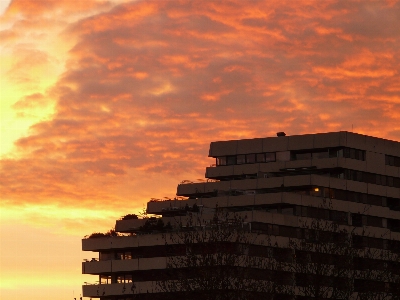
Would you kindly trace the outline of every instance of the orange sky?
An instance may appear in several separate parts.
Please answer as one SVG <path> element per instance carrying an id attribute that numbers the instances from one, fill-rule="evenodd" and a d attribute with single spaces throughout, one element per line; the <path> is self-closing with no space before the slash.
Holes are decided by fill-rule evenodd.
<path id="1" fill-rule="evenodd" d="M 105 231 L 114 225 L 114 220 L 125 214 L 139 211 L 150 198 L 174 197 L 177 183 L 186 179 L 195 180 L 204 176 L 205 167 L 214 162 L 207 157 L 209 142 L 217 140 L 273 136 L 278 131 L 294 134 L 347 130 L 400 141 L 400 3 L 396 1 L 250 1 L 236 0 L 228 1 L 26 0 L 14 0 L 0 18 L 1 98 L 1 270 L 1 299 L 73 299 L 73 295 L 79 296 L 81 283 L 96 279 L 79 276 L 82 258 L 90 258 L 92 254 L 80 252 L 80 238 L 95 231 Z"/>

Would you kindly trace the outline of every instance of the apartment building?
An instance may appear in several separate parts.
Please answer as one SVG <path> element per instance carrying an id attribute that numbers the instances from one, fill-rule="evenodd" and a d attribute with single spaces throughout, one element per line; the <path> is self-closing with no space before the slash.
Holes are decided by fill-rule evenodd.
<path id="1" fill-rule="evenodd" d="M 279 132 L 277 137 L 211 142 L 209 156 L 215 159 L 215 164 L 207 168 L 204 181 L 193 182 L 185 180 L 177 186 L 177 198 L 169 200 L 152 200 L 147 203 L 147 211 L 152 217 L 141 219 L 129 214 L 116 222 L 116 233 L 109 236 L 94 235 L 82 240 L 82 250 L 94 252 L 82 266 L 83 273 L 94 275 L 93 283 L 83 285 L 83 297 L 119 300 L 155 298 L 164 295 L 159 283 L 178 279 L 171 269 L 171 257 L 187 256 L 188 247 L 176 245 L 180 233 L 200 230 L 204 231 L 211 230 L 215 224 L 230 224 L 232 217 L 239 220 L 249 236 L 254 236 L 244 255 L 273 258 L 276 253 L 283 253 L 288 264 L 280 270 L 274 270 L 279 278 L 286 278 L 284 285 L 292 288 L 275 295 L 274 299 L 307 299 L 317 297 L 307 294 L 306 287 L 317 277 L 327 277 L 326 286 L 340 285 L 350 281 L 347 273 L 335 283 L 328 280 L 330 275 L 319 276 L 308 269 L 291 269 L 288 265 L 315 266 L 315 247 L 311 246 L 320 242 L 326 232 L 327 244 L 340 244 L 340 234 L 344 233 L 350 240 L 351 255 L 353 274 L 351 285 L 356 295 L 366 293 L 364 299 L 379 299 L 367 297 L 368 292 L 386 293 L 391 300 L 398 291 L 400 268 L 400 143 L 393 141 L 349 132 L 326 133 L 288 136 Z M 337 248 L 331 253 L 323 253 L 323 264 L 335 265 L 331 258 L 336 255 L 336 264 L 344 261 L 344 257 Z M 346 299 L 332 294 L 332 289 L 327 289 L 327 294 L 321 298 Z M 367 270 L 371 270 L 375 277 L 365 276 Z M 307 241 L 301 244 L 294 241 Z M 386 276 L 378 275 L 385 271 Z M 309 248 L 303 248 L 306 243 Z"/>

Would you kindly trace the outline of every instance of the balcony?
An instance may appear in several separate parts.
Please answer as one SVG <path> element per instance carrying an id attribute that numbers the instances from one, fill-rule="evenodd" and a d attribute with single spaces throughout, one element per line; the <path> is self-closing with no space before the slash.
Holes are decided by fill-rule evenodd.
<path id="1" fill-rule="evenodd" d="M 118 220 L 116 221 L 115 230 L 118 232 L 131 232 L 135 230 L 138 230 L 140 226 L 143 226 L 146 220 L 147 219 L 131 219 L 127 220 Z"/>
<path id="2" fill-rule="evenodd" d="M 165 244 L 165 241 L 161 234 L 150 234 L 146 235 L 140 235 L 126 236 L 112 237 L 90 238 L 82 240 L 82 251 L 97 251 L 111 249 L 117 249 L 132 248 L 140 246 L 144 246 L 161 245 Z"/>
<path id="3" fill-rule="evenodd" d="M 165 269 L 167 266 L 166 257 L 156 257 L 152 258 L 140 258 L 120 260 L 94 261 L 82 262 L 82 274 L 99 274 L 117 272 L 122 272 L 143 270 L 160 269 Z"/>
<path id="4" fill-rule="evenodd" d="M 156 288 L 155 282 L 149 281 L 144 282 L 126 283 L 105 284 L 91 285 L 83 285 L 82 287 L 83 293 L 83 297 L 97 298 L 107 296 L 113 296 L 134 295 L 144 293 L 153 293 Z"/>

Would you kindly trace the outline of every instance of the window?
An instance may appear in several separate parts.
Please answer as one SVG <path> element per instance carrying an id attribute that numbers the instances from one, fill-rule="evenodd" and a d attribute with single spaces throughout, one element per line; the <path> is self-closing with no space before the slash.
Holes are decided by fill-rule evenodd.
<path id="1" fill-rule="evenodd" d="M 367 225 L 369 226 L 378 227 L 382 227 L 382 219 L 378 217 L 368 216 L 367 219 Z"/>
<path id="2" fill-rule="evenodd" d="M 391 210 L 400 211 L 400 199 L 391 198 L 387 198 L 387 205 Z"/>
<path id="3" fill-rule="evenodd" d="M 353 246 L 357 248 L 360 248 L 367 247 L 367 238 L 362 236 L 353 235 Z"/>
<path id="4" fill-rule="evenodd" d="M 216 165 L 219 166 L 247 164 L 260 163 L 276 161 L 276 156 L 275 152 L 269 152 L 267 153 L 256 153 L 236 155 L 226 156 L 217 157 L 216 160 Z M 287 153 L 285 152 L 281 152 L 285 154 Z"/>
<path id="5" fill-rule="evenodd" d="M 386 165 L 400 167 L 400 157 L 393 156 L 387 155 L 385 155 L 385 163 Z"/>
<path id="6" fill-rule="evenodd" d="M 265 161 L 267 162 L 271 162 L 276 160 L 275 153 L 271 153 L 273 152 L 269 153 L 265 153 Z"/>
<path id="7" fill-rule="evenodd" d="M 264 162 L 265 162 L 265 154 L 263 153 L 260 153 L 256 154 L 256 159 L 257 163 Z"/>
<path id="8" fill-rule="evenodd" d="M 256 159 L 255 154 L 246 154 L 246 163 L 254 163 L 257 161 L 255 161 Z"/>
<path id="9" fill-rule="evenodd" d="M 310 195 L 312 196 L 321 197 L 322 195 L 322 188 L 316 187 L 315 187 L 310 191 Z"/>
<path id="10" fill-rule="evenodd" d="M 355 226 L 359 227 L 363 226 L 363 224 L 362 215 L 360 214 L 353 214 L 352 217 L 352 225 Z"/>
<path id="11" fill-rule="evenodd" d="M 393 181 L 393 186 L 399 188 L 400 188 L 400 178 L 395 178 L 394 176 Z"/>
<path id="12" fill-rule="evenodd" d="M 279 226 L 277 225 L 268 225 L 268 234 L 272 235 L 276 235 L 277 237 L 279 234 Z"/>
<path id="13" fill-rule="evenodd" d="M 293 207 L 289 207 L 287 208 L 282 208 L 282 214 L 290 215 L 294 215 L 294 209 Z"/>
<path id="14" fill-rule="evenodd" d="M 226 164 L 229 165 L 235 165 L 236 163 L 236 156 L 227 156 L 226 159 Z"/>
<path id="15" fill-rule="evenodd" d="M 344 148 L 343 151 L 343 157 L 353 159 L 360 160 L 364 161 L 365 159 L 365 152 L 364 150 L 360 150 L 352 148 Z"/>
<path id="16" fill-rule="evenodd" d="M 387 219 L 387 223 L 388 227 L 391 231 L 400 232 L 400 220 L 392 219 Z"/>
<path id="17" fill-rule="evenodd" d="M 324 151 L 313 152 L 312 154 L 312 158 L 314 159 L 329 158 L 329 154 L 328 150 L 324 150 Z"/>
<path id="18" fill-rule="evenodd" d="M 133 282 L 132 279 L 132 275 L 128 274 L 125 274 L 125 283 L 129 283 Z"/>
<path id="19" fill-rule="evenodd" d="M 279 248 L 275 248 L 274 246 L 273 251 L 273 256 L 277 261 L 286 262 L 291 262 L 292 260 L 293 254 L 291 249 Z"/>
<path id="20" fill-rule="evenodd" d="M 246 156 L 244 155 L 238 155 L 237 158 L 237 164 L 245 164 L 246 162 Z"/>
<path id="21" fill-rule="evenodd" d="M 305 152 L 307 153 L 296 153 L 294 159 L 297 160 L 304 160 L 311 159 L 311 157 L 312 157 L 310 152 Z"/>
<path id="22" fill-rule="evenodd" d="M 398 177 L 393 177 L 384 175 L 369 173 L 364 172 L 360 171 L 346 169 L 345 168 L 344 173 L 345 174 L 344 179 L 357 181 L 370 183 L 379 185 L 388 186 L 389 184 L 395 187 L 400 187 L 400 178 Z M 336 176 L 337 173 L 331 172 L 329 176 L 334 177 L 341 178 Z"/>
<path id="23" fill-rule="evenodd" d="M 331 210 L 330 213 L 330 219 L 335 222 L 342 224 L 347 224 L 347 214 L 345 212 L 335 211 Z"/>
<path id="24" fill-rule="evenodd" d="M 224 156 L 222 157 L 217 157 L 216 160 L 216 165 L 218 166 L 222 166 L 226 165 L 226 157 Z"/>
<path id="25" fill-rule="evenodd" d="M 285 151 L 281 152 L 276 152 L 276 160 L 279 161 L 290 161 L 290 151 Z"/>
<path id="26" fill-rule="evenodd" d="M 307 217 L 307 207 L 301 207 L 301 216 L 306 217 Z"/>
<path id="27" fill-rule="evenodd" d="M 105 275 L 100 275 L 100 284 L 111 284 L 111 276 Z"/>
<path id="28" fill-rule="evenodd" d="M 111 260 L 112 258 L 112 254 L 109 252 L 100 252 L 99 256 L 99 260 L 102 261 Z"/>
<path id="29" fill-rule="evenodd" d="M 329 156 L 330 158 L 337 157 L 343 157 L 343 148 L 331 148 L 328 150 Z"/>
<path id="30" fill-rule="evenodd" d="M 280 226 L 279 230 L 281 231 L 279 232 L 281 236 L 289 237 L 293 238 L 297 238 L 297 228 L 286 226 Z"/>
<path id="31" fill-rule="evenodd" d="M 347 194 L 345 190 L 342 190 L 330 189 L 333 190 L 333 198 L 341 200 L 347 200 Z"/>
<path id="32" fill-rule="evenodd" d="M 368 204 L 380 206 L 382 206 L 382 196 L 375 195 L 369 194 L 371 195 L 367 195 L 368 199 Z"/>

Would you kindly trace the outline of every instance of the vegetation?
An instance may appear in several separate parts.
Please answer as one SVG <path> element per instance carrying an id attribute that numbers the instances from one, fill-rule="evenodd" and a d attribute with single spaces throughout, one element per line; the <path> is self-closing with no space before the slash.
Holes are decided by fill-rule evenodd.
<path id="1" fill-rule="evenodd" d="M 87 238 L 98 238 L 107 237 L 111 237 L 122 236 L 117 232 L 114 230 L 116 229 L 110 229 L 108 232 L 104 233 L 97 232 L 90 234 L 92 235 L 87 236 Z"/>
<path id="2" fill-rule="evenodd" d="M 139 227 L 139 230 L 142 232 L 146 233 L 159 232 L 163 232 L 170 231 L 173 229 L 169 221 L 166 226 L 161 218 L 158 218 L 152 217 L 147 219 L 144 225 Z"/>
<path id="3" fill-rule="evenodd" d="M 222 218 L 216 213 L 213 222 L 205 228 L 196 228 L 188 226 L 179 231 L 171 233 L 170 237 L 166 236 L 168 245 L 184 245 L 184 250 L 179 256 L 175 253 L 167 257 L 167 266 L 174 275 L 168 280 L 158 282 L 158 290 L 165 300 L 178 296 L 187 299 L 196 299 L 197 295 L 202 295 L 198 299 L 219 300 L 230 299 L 237 300 L 258 298 L 275 299 L 321 299 L 400 300 L 400 249 L 391 248 L 378 248 L 371 245 L 361 245 L 357 240 L 367 238 L 367 234 L 348 230 L 334 222 L 315 218 L 304 222 L 297 231 L 297 236 L 289 239 L 287 245 L 279 247 L 273 235 L 250 232 L 249 228 L 238 216 L 226 216 Z"/>
<path id="4" fill-rule="evenodd" d="M 206 229 L 194 228 L 171 233 L 168 244 L 175 245 L 183 245 L 186 250 L 184 255 L 172 255 L 167 257 L 167 267 L 175 274 L 172 280 L 159 281 L 157 286 L 159 294 L 164 295 L 161 299 L 166 299 L 178 297 L 184 299 L 227 300 L 254 299 L 283 292 L 283 283 L 278 276 L 273 277 L 273 272 L 278 265 L 267 257 L 248 256 L 250 247 L 258 236 L 249 233 L 249 227 L 239 218 L 235 216 L 226 217 L 226 221 L 221 222 L 221 218 L 216 215 L 213 222 Z"/>
<path id="5" fill-rule="evenodd" d="M 128 214 L 124 216 L 120 219 L 122 220 L 126 220 L 139 219 L 139 217 L 135 214 Z"/>

